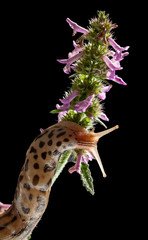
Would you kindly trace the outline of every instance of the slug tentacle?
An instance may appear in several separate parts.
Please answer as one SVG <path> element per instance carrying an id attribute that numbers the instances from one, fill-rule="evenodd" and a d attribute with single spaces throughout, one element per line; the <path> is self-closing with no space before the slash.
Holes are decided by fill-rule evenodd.
<path id="1" fill-rule="evenodd" d="M 119 126 L 117 125 L 113 127 L 104 131 L 98 133 L 90 132 L 84 131 L 86 132 L 78 132 L 77 135 L 78 147 L 76 148 L 83 149 L 90 151 L 94 157 L 97 161 L 99 165 L 103 175 L 103 177 L 106 177 L 106 174 L 104 170 L 103 165 L 98 152 L 97 147 L 97 143 L 100 138 L 117 129 L 118 129 Z"/>
<path id="2" fill-rule="evenodd" d="M 79 125 L 74 122 L 72 122 L 64 121 L 59 124 L 62 126 L 66 126 L 73 130 L 76 136 L 77 142 L 77 144 L 76 148 L 78 149 L 82 149 L 90 151 L 94 157 L 97 161 L 99 165 L 103 175 L 103 177 L 106 177 L 106 174 L 104 170 L 103 165 L 98 152 L 97 147 L 97 143 L 100 138 L 115 130 L 119 128 L 119 126 L 117 125 L 109 129 L 96 133 L 95 134 L 94 129 L 91 131 L 90 132 L 85 129 Z"/>

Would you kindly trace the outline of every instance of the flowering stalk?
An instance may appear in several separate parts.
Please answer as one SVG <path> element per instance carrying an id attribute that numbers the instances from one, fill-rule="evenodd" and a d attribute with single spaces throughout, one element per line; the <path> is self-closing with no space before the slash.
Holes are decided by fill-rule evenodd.
<path id="1" fill-rule="evenodd" d="M 106 95 L 110 90 L 112 86 L 109 82 L 115 82 L 119 84 L 126 85 L 123 79 L 116 74 L 116 71 L 122 70 L 121 62 L 128 53 L 127 51 L 130 46 L 123 47 L 119 46 L 112 37 L 112 30 L 118 26 L 110 22 L 108 15 L 101 11 L 98 11 L 98 16 L 90 21 L 87 29 L 80 26 L 68 18 L 66 20 L 73 31 L 73 37 L 78 32 L 82 34 L 76 41 L 73 41 L 74 50 L 68 54 L 68 59 L 58 59 L 57 61 L 65 65 L 63 69 L 64 73 L 69 74 L 73 71 L 75 72 L 70 77 L 72 80 L 72 85 L 68 93 L 66 91 L 64 98 L 59 100 L 63 105 L 56 104 L 56 110 L 50 111 L 53 113 L 58 113 L 58 121 L 72 121 L 77 123 L 88 130 L 93 128 L 96 123 L 99 123 L 106 127 L 104 122 L 109 121 L 109 119 L 103 110 L 102 101 L 106 99 Z M 70 174 L 75 171 L 81 175 L 81 179 L 84 180 L 83 176 L 90 175 L 88 168 L 88 162 L 93 159 L 89 152 L 81 150 L 76 150 L 75 165 L 69 169 Z M 92 180 L 89 176 L 91 183 L 83 184 L 92 194 L 93 191 L 89 189 L 92 185 Z M 88 174 L 84 174 L 84 168 L 86 173 Z M 87 181 L 85 176 L 85 180 L 83 183 Z"/>

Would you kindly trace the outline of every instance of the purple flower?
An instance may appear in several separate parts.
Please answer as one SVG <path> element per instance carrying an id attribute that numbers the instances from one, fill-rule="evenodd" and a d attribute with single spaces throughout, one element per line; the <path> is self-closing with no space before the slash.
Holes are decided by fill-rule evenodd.
<path id="1" fill-rule="evenodd" d="M 119 84 L 126 85 L 128 85 L 123 81 L 124 80 L 116 75 L 114 70 L 109 69 L 107 72 L 106 76 L 108 80 L 111 80 Z"/>
<path id="2" fill-rule="evenodd" d="M 58 122 L 60 122 L 65 115 L 66 117 L 67 111 L 61 111 L 63 112 L 59 112 L 58 115 Z"/>
<path id="3" fill-rule="evenodd" d="M 74 105 L 74 109 L 79 113 L 84 112 L 86 112 L 87 108 L 91 105 L 92 105 L 92 102 L 91 102 L 95 95 L 93 94 L 86 99 L 82 101 L 81 101 Z"/>
<path id="4" fill-rule="evenodd" d="M 102 112 L 97 116 L 100 118 L 105 121 L 109 121 L 109 119 L 106 115 L 106 114 Z"/>
<path id="5" fill-rule="evenodd" d="M 71 173 L 72 173 L 76 171 L 77 173 L 81 174 L 81 162 L 85 162 L 83 163 L 88 164 L 89 159 L 90 161 L 94 158 L 90 152 L 89 151 L 85 151 L 87 152 L 85 153 L 81 154 L 83 153 L 78 154 L 77 159 L 75 165 L 68 170 L 70 174 Z"/>
<path id="6" fill-rule="evenodd" d="M 106 93 L 110 90 L 112 86 L 111 85 L 107 85 L 109 86 L 106 86 L 101 89 L 101 94 L 100 92 L 97 96 L 102 100 L 105 100 L 106 98 Z"/>
<path id="7" fill-rule="evenodd" d="M 115 59 L 110 60 L 107 56 L 103 55 L 103 57 L 102 57 L 107 66 L 112 70 L 120 70 L 123 68 L 120 66 L 120 62 L 118 61 L 113 60 Z"/>
<path id="8" fill-rule="evenodd" d="M 58 103 L 56 106 L 58 110 L 59 109 L 66 111 L 68 110 L 70 106 L 70 103 L 79 93 L 77 90 L 75 91 L 70 95 L 66 98 L 62 99 L 59 99 L 61 103 L 62 101 L 63 105 L 61 107 Z"/>
<path id="9" fill-rule="evenodd" d="M 113 47 L 116 52 L 112 51 L 109 52 L 109 54 L 112 58 L 113 59 L 109 59 L 107 56 L 103 55 L 103 59 L 106 64 L 109 68 L 106 75 L 107 79 L 111 80 L 115 82 L 124 85 L 128 85 L 121 79 L 123 78 L 118 77 L 115 73 L 116 70 L 120 70 L 123 68 L 120 65 L 120 61 L 124 59 L 123 58 L 129 54 L 128 52 L 122 52 L 128 50 L 129 46 L 123 47 L 119 46 L 112 38 L 108 38 L 108 41 L 112 47 Z"/>
<path id="10" fill-rule="evenodd" d="M 77 160 L 75 165 L 68 170 L 70 174 L 71 173 L 72 173 L 76 171 L 76 172 L 80 174 L 81 172 L 81 165 L 82 157 L 82 153 L 81 153 L 79 154 L 78 155 Z"/>
<path id="11" fill-rule="evenodd" d="M 63 69 L 64 73 L 69 74 L 71 71 L 71 67 L 72 69 L 71 64 L 74 64 L 72 63 L 76 61 L 82 56 L 82 52 L 81 52 L 79 53 L 78 53 L 72 56 L 67 59 L 57 59 L 57 61 L 63 64 L 67 64 L 66 65 Z"/>
<path id="12" fill-rule="evenodd" d="M 66 20 L 71 28 L 73 29 L 73 35 L 74 35 L 78 32 L 85 34 L 89 33 L 90 32 L 86 29 L 80 26 L 74 22 L 72 21 L 68 18 Z"/>
<path id="13" fill-rule="evenodd" d="M 61 106 L 58 104 L 56 104 L 56 108 L 59 109 L 64 110 L 60 112 L 58 114 L 58 122 L 59 122 L 61 121 L 63 116 L 65 116 L 70 107 L 70 103 L 79 93 L 76 89 L 72 94 L 67 97 L 68 98 L 60 99 L 60 101 L 64 104 Z"/>
<path id="14" fill-rule="evenodd" d="M 79 44 L 78 46 L 74 40 L 73 42 L 74 50 L 68 54 L 68 59 L 57 59 L 57 61 L 63 64 L 67 64 L 66 65 L 63 69 L 63 71 L 67 74 L 69 74 L 71 70 L 71 69 L 75 69 L 75 65 L 73 63 L 79 59 L 81 57 L 82 53 L 79 52 L 82 52 L 83 48 L 84 47 L 80 47 Z"/>
<path id="15" fill-rule="evenodd" d="M 123 52 L 125 53 L 121 52 L 117 52 L 111 51 L 110 50 L 109 55 L 113 57 L 114 60 L 119 61 L 123 60 L 125 56 L 129 55 L 129 52 Z"/>
<path id="16" fill-rule="evenodd" d="M 108 37 L 108 40 L 110 44 L 114 49 L 114 50 L 118 52 L 127 51 L 129 48 L 129 46 L 123 47 L 119 46 L 113 39 Z"/>
<path id="17" fill-rule="evenodd" d="M 77 45 L 75 41 L 73 41 L 74 50 L 68 54 L 68 58 L 72 58 L 70 57 L 74 56 L 83 50 L 84 47 L 80 47 L 78 44 Z"/>
<path id="18" fill-rule="evenodd" d="M 89 161 L 92 161 L 93 157 L 94 158 L 90 152 L 88 151 L 86 151 L 86 153 L 82 155 L 82 161 L 86 164 L 88 164 Z"/>

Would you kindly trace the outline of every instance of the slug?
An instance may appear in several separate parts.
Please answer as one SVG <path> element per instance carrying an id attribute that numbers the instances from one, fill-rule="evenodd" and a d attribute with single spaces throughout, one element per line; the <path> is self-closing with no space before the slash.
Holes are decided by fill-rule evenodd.
<path id="1" fill-rule="evenodd" d="M 26 239 L 32 232 L 35 227 L 40 220 L 46 208 L 48 203 L 52 180 L 57 168 L 58 162 L 62 153 L 68 150 L 73 149 L 84 149 L 90 151 L 94 157 L 98 162 L 104 177 L 107 176 L 106 175 L 97 150 L 97 143 L 99 138 L 118 128 L 118 126 L 109 129 L 98 133 L 94 133 L 93 131 L 88 131 L 79 125 L 73 122 L 63 121 L 52 126 L 46 129 L 38 136 L 35 139 L 30 146 L 26 154 L 26 159 L 19 176 L 13 202 L 10 208 L 1 215 L 0 216 L 0 239 L 3 240 L 12 240 L 10 239 L 21 240 Z"/>

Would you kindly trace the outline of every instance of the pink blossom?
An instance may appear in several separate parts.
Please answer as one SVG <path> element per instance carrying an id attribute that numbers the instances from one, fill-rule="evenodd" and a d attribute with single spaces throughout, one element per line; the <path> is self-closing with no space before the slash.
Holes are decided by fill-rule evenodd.
<path id="1" fill-rule="evenodd" d="M 103 59 L 106 64 L 109 68 L 106 75 L 107 79 L 111 80 L 115 82 L 124 85 L 128 85 L 121 79 L 123 78 L 118 77 L 115 73 L 116 70 L 120 70 L 123 68 L 120 65 L 120 61 L 124 59 L 123 58 L 129 54 L 128 52 L 124 52 L 122 51 L 127 51 L 129 48 L 129 46 L 123 47 L 119 46 L 112 38 L 108 38 L 108 41 L 110 45 L 114 48 L 115 52 L 114 51 L 110 51 L 109 54 L 112 58 L 113 59 L 109 59 L 107 56 L 103 55 Z"/>
<path id="2" fill-rule="evenodd" d="M 74 35 L 78 32 L 85 34 L 89 33 L 90 32 L 86 29 L 80 26 L 79 25 L 68 18 L 66 20 L 71 28 L 73 29 L 73 35 Z"/>
<path id="3" fill-rule="evenodd" d="M 70 103 L 79 93 L 77 90 L 75 91 L 70 95 L 66 98 L 62 99 L 58 99 L 64 104 L 61 106 L 58 104 L 56 104 L 56 108 L 59 109 L 64 110 L 62 111 L 67 111 L 68 110 L 70 106 Z"/>
<path id="4" fill-rule="evenodd" d="M 74 105 L 74 109 L 79 113 L 84 112 L 86 112 L 87 108 L 91 105 L 92 105 L 92 102 L 91 102 L 95 95 L 93 94 L 86 99 L 82 101 L 81 101 Z"/>
<path id="5" fill-rule="evenodd" d="M 68 54 L 68 58 L 72 58 L 70 57 L 74 56 L 83 50 L 84 47 L 80 47 L 78 44 L 77 45 L 75 41 L 73 41 L 74 50 Z"/>
<path id="6" fill-rule="evenodd" d="M 101 94 L 100 92 L 97 96 L 102 100 L 105 100 L 106 98 L 106 93 L 110 90 L 112 86 L 111 85 L 107 85 L 109 86 L 106 86 L 101 89 Z"/>
<path id="7" fill-rule="evenodd" d="M 116 51 L 120 52 L 127 51 L 129 48 L 129 46 L 123 47 L 119 46 L 112 38 L 108 37 L 108 40 L 110 44 Z"/>
<path id="8" fill-rule="evenodd" d="M 106 114 L 102 112 L 97 116 L 100 118 L 105 121 L 109 121 L 109 119 L 106 115 Z"/>
<path id="9" fill-rule="evenodd" d="M 113 59 L 117 60 L 115 61 L 120 61 L 124 59 L 124 57 L 129 55 L 129 52 L 123 52 L 125 53 L 121 52 L 117 52 L 111 51 L 110 50 L 109 55 L 113 57 Z"/>
<path id="10" fill-rule="evenodd" d="M 63 110 L 62 111 L 58 113 L 58 122 L 60 122 L 62 120 L 63 116 L 66 116 L 66 114 L 70 107 L 70 103 L 79 93 L 76 89 L 72 94 L 67 97 L 68 98 L 60 99 L 60 101 L 64 104 L 60 106 L 59 104 L 56 104 L 56 108 L 59 109 Z"/>
<path id="11" fill-rule="evenodd" d="M 58 122 L 60 122 L 64 116 L 66 116 L 67 111 L 61 111 L 63 112 L 59 112 L 58 115 Z"/>
<path id="12" fill-rule="evenodd" d="M 44 129 L 42 128 L 40 128 L 40 132 L 43 133 L 44 131 Z"/>
<path id="13" fill-rule="evenodd" d="M 79 153 L 77 157 L 77 159 L 75 165 L 71 167 L 68 171 L 70 172 L 68 173 L 72 173 L 76 171 L 77 173 L 81 174 L 81 162 L 85 162 L 83 163 L 88 164 L 88 162 L 92 160 L 94 158 L 90 152 L 88 151 L 85 152 L 87 153 Z"/>
<path id="14" fill-rule="evenodd" d="M 70 174 L 71 173 L 72 173 L 76 171 L 76 172 L 80 174 L 81 172 L 81 165 L 82 157 L 82 153 L 81 153 L 79 154 L 78 155 L 77 160 L 75 165 L 68 170 Z"/>
<path id="15" fill-rule="evenodd" d="M 120 66 L 120 62 L 118 61 L 113 60 L 115 59 L 110 60 L 106 55 L 102 55 L 104 56 L 102 57 L 104 61 L 109 68 L 109 69 L 114 70 L 120 70 L 123 68 Z"/>
<path id="16" fill-rule="evenodd" d="M 64 68 L 63 69 L 64 73 L 69 74 L 71 71 L 71 67 L 72 69 L 71 64 L 74 64 L 72 63 L 76 61 L 82 56 L 82 52 L 81 52 L 79 53 L 78 53 L 74 55 L 67 59 L 57 59 L 57 61 L 63 64 L 66 64 Z"/>
<path id="17" fill-rule="evenodd" d="M 86 153 L 82 155 L 82 161 L 86 164 L 88 164 L 89 161 L 92 161 L 94 157 L 92 155 L 89 151 L 86 151 Z"/>
<path id="18" fill-rule="evenodd" d="M 113 70 L 109 69 L 107 72 L 106 76 L 108 80 L 111 80 L 119 84 L 126 85 L 127 85 L 123 80 L 123 79 L 119 77 L 115 74 L 115 70 Z"/>

